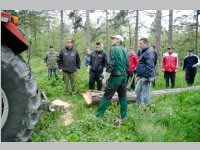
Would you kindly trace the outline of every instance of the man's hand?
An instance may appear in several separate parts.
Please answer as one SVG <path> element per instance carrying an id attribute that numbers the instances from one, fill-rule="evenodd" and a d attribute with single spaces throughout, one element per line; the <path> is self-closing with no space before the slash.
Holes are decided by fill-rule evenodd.
<path id="1" fill-rule="evenodd" d="M 165 69 L 162 69 L 163 72 L 165 72 Z"/>
<path id="2" fill-rule="evenodd" d="M 77 69 L 76 72 L 79 73 L 80 69 Z"/>
<path id="3" fill-rule="evenodd" d="M 91 67 L 92 66 L 88 65 L 87 70 L 88 74 L 90 71 Z"/>
<path id="4" fill-rule="evenodd" d="M 177 72 L 179 70 L 177 69 L 174 71 Z"/>
<path id="5" fill-rule="evenodd" d="M 48 67 L 48 63 L 45 63 L 46 67 Z"/>
<path id="6" fill-rule="evenodd" d="M 195 64 L 191 67 L 194 68 L 198 66 Z"/>
<path id="7" fill-rule="evenodd" d="M 60 69 L 60 73 L 63 73 L 63 71 L 64 70 Z"/>

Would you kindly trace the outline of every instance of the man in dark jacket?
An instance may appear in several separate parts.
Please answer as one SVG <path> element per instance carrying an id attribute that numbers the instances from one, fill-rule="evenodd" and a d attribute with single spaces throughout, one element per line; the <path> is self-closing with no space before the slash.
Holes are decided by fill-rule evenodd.
<path id="1" fill-rule="evenodd" d="M 184 58 L 183 70 L 185 71 L 185 79 L 189 87 L 190 86 L 194 83 L 195 75 L 196 77 L 197 66 L 200 65 L 200 61 L 198 56 L 193 54 L 193 49 L 191 49 L 187 52 L 189 52 L 189 55 Z"/>
<path id="2" fill-rule="evenodd" d="M 126 94 L 127 74 L 127 70 L 129 66 L 128 58 L 128 54 L 125 49 L 122 45 L 122 43 L 124 40 L 122 36 L 118 35 L 114 36 L 112 36 L 112 46 L 110 50 L 109 58 L 108 59 L 107 72 L 111 74 L 108 80 L 104 94 L 103 99 L 102 99 L 99 107 L 96 113 L 96 117 L 103 117 L 109 103 L 116 91 L 118 94 L 120 106 L 120 110 L 121 118 L 119 119 L 119 123 L 121 123 L 121 119 L 123 119 L 126 117 L 127 113 L 127 103 Z"/>
<path id="3" fill-rule="evenodd" d="M 155 55 L 153 49 L 149 47 L 148 40 L 145 38 L 141 38 L 140 41 L 140 47 L 142 50 L 139 59 L 138 64 L 136 70 L 136 75 L 138 78 L 139 79 L 136 86 L 137 103 L 140 104 L 142 101 L 143 100 L 146 105 L 149 104 L 150 96 L 150 83 L 154 80 L 155 74 Z M 142 95 L 143 94 L 145 95 Z"/>
<path id="4" fill-rule="evenodd" d="M 81 64 L 80 58 L 78 52 L 74 47 L 73 49 L 73 40 L 69 39 L 71 40 L 67 40 L 66 47 L 61 50 L 59 54 L 58 64 L 59 66 L 60 71 L 63 73 L 63 76 L 65 84 L 65 95 L 69 94 L 68 93 L 68 89 L 69 83 L 70 82 L 72 89 L 72 94 L 74 95 L 76 93 L 75 82 L 76 78 L 76 74 L 80 68 L 80 64 Z"/>
<path id="5" fill-rule="evenodd" d="M 89 88 L 90 90 L 94 90 L 95 80 L 97 83 L 97 87 L 98 91 L 101 91 L 102 87 L 102 81 L 101 76 L 103 72 L 103 68 L 106 67 L 107 59 L 106 53 L 105 53 L 101 47 L 101 43 L 100 42 L 96 42 L 95 49 L 95 50 L 96 51 L 92 52 L 89 65 L 90 71 L 89 70 L 90 75 L 89 84 Z"/>

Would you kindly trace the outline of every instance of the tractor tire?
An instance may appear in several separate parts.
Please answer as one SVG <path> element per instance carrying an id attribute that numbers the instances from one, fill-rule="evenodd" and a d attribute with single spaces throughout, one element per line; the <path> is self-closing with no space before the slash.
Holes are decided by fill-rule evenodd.
<path id="1" fill-rule="evenodd" d="M 14 53 L 11 49 L 4 45 L 2 45 L 1 48 L 1 87 L 4 94 L 5 92 L 5 98 L 8 102 L 8 111 L 7 115 L 6 120 L 3 126 L 1 124 L 1 141 L 12 142 L 20 142 L 31 141 L 32 132 L 39 119 L 39 110 L 41 99 L 40 91 L 38 88 L 37 83 L 27 64 L 19 55 Z M 2 118 L 3 111 L 2 112 L 1 116 Z M 2 109 L 3 110 L 3 106 Z"/>

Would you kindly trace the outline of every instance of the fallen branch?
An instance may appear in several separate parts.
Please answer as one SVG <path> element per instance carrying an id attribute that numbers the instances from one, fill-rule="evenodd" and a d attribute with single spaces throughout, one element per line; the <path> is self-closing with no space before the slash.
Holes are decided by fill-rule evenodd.
<path id="1" fill-rule="evenodd" d="M 87 105 L 98 104 L 99 104 L 100 100 L 103 98 L 104 92 L 98 91 L 89 91 L 85 93 L 80 94 L 83 96 L 83 97 Z M 174 94 L 186 91 L 195 90 L 200 90 L 200 86 L 193 86 L 195 87 L 180 88 L 172 89 L 168 89 L 153 91 L 151 92 L 151 96 L 154 97 L 163 95 L 167 95 Z M 135 92 L 127 92 L 127 100 L 130 102 L 135 102 L 136 100 L 136 96 Z M 116 92 L 112 99 L 112 101 L 117 101 L 118 99 L 118 95 Z"/>

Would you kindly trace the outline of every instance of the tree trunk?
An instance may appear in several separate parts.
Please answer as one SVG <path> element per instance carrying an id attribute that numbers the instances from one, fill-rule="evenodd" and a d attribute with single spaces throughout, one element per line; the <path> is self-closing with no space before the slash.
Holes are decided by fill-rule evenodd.
<path id="1" fill-rule="evenodd" d="M 158 59 L 160 55 L 160 44 L 161 30 L 161 22 L 162 12 L 161 10 L 157 10 L 156 12 L 155 25 L 155 37 L 154 42 L 155 40 L 154 44 L 155 42 L 154 46 L 155 44 L 155 51 L 156 51 L 158 55 Z M 159 58 L 156 66 L 156 75 L 158 75 L 159 71 L 159 63 L 160 65 L 159 60 L 160 62 Z"/>
<path id="2" fill-rule="evenodd" d="M 172 47 L 172 41 L 173 27 L 173 10 L 169 10 L 169 25 L 168 38 L 168 47 Z"/>
<path id="3" fill-rule="evenodd" d="M 90 17 L 89 14 L 90 16 L 89 12 L 90 14 L 89 10 L 86 10 L 86 47 L 89 48 L 90 48 Z"/>
<path id="4" fill-rule="evenodd" d="M 108 18 L 108 10 L 104 11 L 106 12 L 106 51 L 108 52 L 110 48 L 109 45 L 109 31 Z"/>
<path id="5" fill-rule="evenodd" d="M 198 15 L 200 14 L 200 10 L 197 10 L 196 23 L 196 32 L 195 45 L 196 54 L 198 55 L 198 28 L 199 24 L 198 19 Z"/>
<path id="6" fill-rule="evenodd" d="M 130 21 L 128 22 L 129 32 L 129 47 L 132 48 L 132 39 L 131 26 Z"/>
<path id="7" fill-rule="evenodd" d="M 62 47 L 63 35 L 63 10 L 61 10 L 60 13 L 60 18 L 61 16 L 60 21 L 60 42 L 59 47 L 61 51 Z"/>
<path id="8" fill-rule="evenodd" d="M 48 46 L 52 44 L 52 42 L 50 30 L 50 14 L 48 14 L 47 18 L 48 16 Z"/>
<path id="9" fill-rule="evenodd" d="M 105 92 L 97 91 L 89 91 L 85 93 L 82 93 L 83 98 L 87 105 L 98 104 L 99 104 L 103 97 L 104 93 Z M 151 97 L 161 96 L 165 95 L 169 95 L 178 93 L 188 91 L 195 90 L 199 90 L 200 88 L 200 86 L 193 86 L 195 87 L 179 88 L 175 89 L 171 89 L 159 90 L 151 92 Z M 128 102 L 135 102 L 136 100 L 136 96 L 135 92 L 127 92 L 127 98 Z M 116 92 L 112 99 L 112 101 L 118 101 L 118 95 Z"/>
<path id="10" fill-rule="evenodd" d="M 136 10 L 136 20 L 135 33 L 135 44 L 134 49 L 137 50 L 138 50 L 138 31 L 139 17 L 139 10 Z"/>

